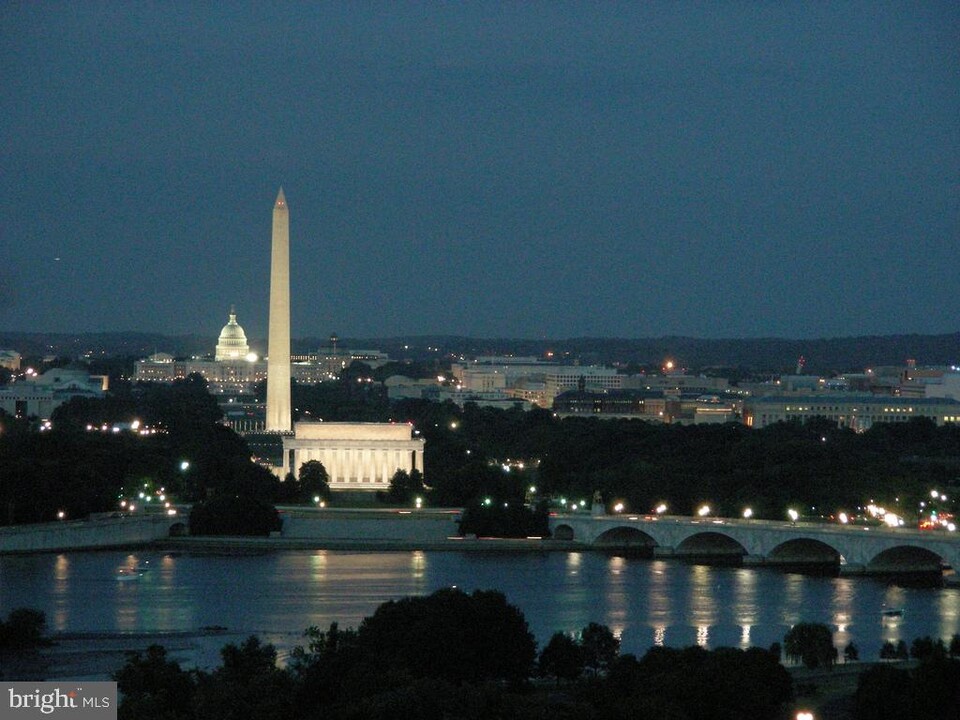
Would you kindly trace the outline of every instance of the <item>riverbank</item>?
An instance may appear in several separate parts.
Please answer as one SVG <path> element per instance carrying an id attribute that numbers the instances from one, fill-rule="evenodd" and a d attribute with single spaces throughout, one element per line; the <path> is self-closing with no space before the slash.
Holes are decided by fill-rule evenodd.
<path id="1" fill-rule="evenodd" d="M 126 663 L 131 653 L 144 653 L 149 646 L 159 644 L 166 649 L 170 658 L 189 667 L 199 648 L 199 640 L 214 637 L 223 637 L 223 645 L 233 640 L 226 628 L 210 627 L 190 631 L 135 633 L 54 633 L 46 638 L 49 644 L 31 652 L 4 658 L 1 677 L 8 680 L 23 681 L 108 681 L 114 673 Z"/>
<path id="2" fill-rule="evenodd" d="M 187 631 L 139 633 L 62 633 L 49 636 L 51 644 L 12 663 L 4 663 L 4 678 L 21 681 L 84 681 L 107 680 L 126 663 L 131 652 L 143 653 L 150 645 L 159 644 L 165 648 L 169 659 L 179 663 L 185 668 L 193 667 L 202 641 L 213 642 L 220 646 L 242 639 L 227 628 L 210 627 Z M 794 709 L 811 711 L 818 720 L 850 720 L 853 716 L 854 698 L 861 674 L 878 663 L 872 662 L 854 662 L 836 665 L 832 670 L 810 670 L 801 666 L 785 666 L 793 679 L 795 696 Z M 915 661 L 896 662 L 897 667 L 907 669 L 916 665 Z"/>
<path id="3" fill-rule="evenodd" d="M 339 539 L 271 537 L 191 536 L 158 540 L 148 545 L 149 549 L 167 552 L 263 552 L 293 550 L 380 551 L 407 551 L 502 552 L 557 552 L 582 551 L 590 548 L 579 543 L 540 538 L 463 538 L 453 537 L 440 540 L 388 540 L 373 538 Z"/>

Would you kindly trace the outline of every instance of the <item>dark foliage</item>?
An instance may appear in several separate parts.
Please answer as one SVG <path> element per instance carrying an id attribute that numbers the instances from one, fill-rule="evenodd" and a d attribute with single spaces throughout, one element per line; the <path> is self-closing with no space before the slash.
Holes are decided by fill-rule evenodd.
<path id="1" fill-rule="evenodd" d="M 949 659 L 942 655 L 934 654 L 922 659 L 919 666 L 912 670 L 901 669 L 887 665 L 879 665 L 869 668 L 860 676 L 856 693 L 854 717 L 858 720 L 901 720 L 908 718 L 919 720 L 960 717 L 960 661 Z"/>
<path id="2" fill-rule="evenodd" d="M 482 501 L 473 503 L 464 508 L 460 523 L 460 534 L 482 537 L 520 538 L 529 537 L 548 537 L 550 533 L 548 526 L 548 514 L 545 504 L 534 508 L 526 506 L 521 501 L 503 502 L 491 500 L 489 505 Z"/>
<path id="3" fill-rule="evenodd" d="M 655 718 L 666 717 L 693 720 L 748 718 L 758 720 L 780 718 L 784 704 L 792 698 L 792 681 L 790 675 L 768 651 L 754 648 L 745 651 L 729 648 L 707 651 L 699 647 L 679 649 L 657 647 L 652 649 L 639 661 L 632 655 L 623 656 L 612 665 L 601 691 L 601 706 L 608 711 L 603 717 L 635 717 L 624 712 L 628 708 L 646 707 L 649 713 L 636 716 Z"/>
<path id="4" fill-rule="evenodd" d="M 43 636 L 46 626 L 45 613 L 29 608 L 19 608 L 11 611 L 5 621 L 0 621 L 0 652 L 12 651 L 17 652 L 37 648 L 47 643 Z"/>
<path id="5" fill-rule="evenodd" d="M 559 687 L 561 680 L 573 681 L 581 676 L 585 666 L 583 648 L 573 637 L 565 633 L 558 632 L 553 635 L 538 657 L 538 669 L 542 676 L 555 678 Z"/>
<path id="6" fill-rule="evenodd" d="M 220 423 L 221 413 L 201 378 L 196 376 L 172 384 L 123 387 L 99 400 L 78 398 L 61 405 L 53 415 L 53 431 L 37 432 L 27 421 L 4 421 L 0 439 L 0 524 L 52 521 L 62 509 L 69 519 L 80 519 L 91 513 L 117 510 L 119 496 L 144 488 L 165 488 L 166 495 L 180 502 L 202 500 L 218 492 L 251 494 L 270 500 L 275 499 L 279 483 L 268 471 L 250 461 L 250 451 L 244 440 Z M 129 426 L 135 419 L 158 432 L 147 437 L 130 432 L 101 432 L 99 428 L 123 424 Z"/>
<path id="7" fill-rule="evenodd" d="M 195 535 L 264 536 L 280 528 L 281 524 L 276 508 L 269 504 L 249 496 L 222 495 L 193 506 L 190 516 L 190 534 Z"/>
<path id="8" fill-rule="evenodd" d="M 784 648 L 786 656 L 793 661 L 801 661 L 806 667 L 811 669 L 821 667 L 832 668 L 838 656 L 837 650 L 833 644 L 833 636 L 828 626 L 817 623 L 798 623 L 791 628 L 784 637 Z"/>
<path id="9" fill-rule="evenodd" d="M 410 504 L 417 497 L 425 498 L 426 492 L 422 474 L 416 469 L 409 473 L 399 468 L 391 478 L 388 490 L 380 495 L 382 500 L 389 503 L 404 505 Z"/>
<path id="10" fill-rule="evenodd" d="M 195 700 L 196 686 L 194 675 L 181 669 L 178 663 L 167 659 L 166 651 L 162 646 L 152 645 L 143 653 L 132 653 L 123 667 L 113 675 L 123 699 L 118 709 L 119 720 L 176 720 L 193 717 L 192 711 Z"/>
<path id="11" fill-rule="evenodd" d="M 440 678 L 455 683 L 501 680 L 520 682 L 531 676 L 536 655 L 536 644 L 521 612 L 507 602 L 501 592 L 477 591 L 470 595 L 455 589 L 443 589 L 425 597 L 413 597 L 385 603 L 361 623 L 358 633 L 358 644 L 364 651 L 390 667 L 403 669 L 414 677 Z"/>
<path id="12" fill-rule="evenodd" d="M 323 501 L 330 501 L 329 475 L 323 464 L 317 460 L 311 460 L 302 464 L 296 476 L 290 473 L 279 488 L 280 498 L 283 502 L 302 503 L 313 503 L 316 497 Z"/>

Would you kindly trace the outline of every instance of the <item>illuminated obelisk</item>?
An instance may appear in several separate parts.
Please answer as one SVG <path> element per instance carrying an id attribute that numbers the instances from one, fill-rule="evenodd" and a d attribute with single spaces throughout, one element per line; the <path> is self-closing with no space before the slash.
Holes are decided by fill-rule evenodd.
<path id="1" fill-rule="evenodd" d="M 289 432 L 291 428 L 290 315 L 289 260 L 289 215 L 282 187 L 276 199 L 273 212 L 271 264 L 267 377 L 266 432 Z"/>

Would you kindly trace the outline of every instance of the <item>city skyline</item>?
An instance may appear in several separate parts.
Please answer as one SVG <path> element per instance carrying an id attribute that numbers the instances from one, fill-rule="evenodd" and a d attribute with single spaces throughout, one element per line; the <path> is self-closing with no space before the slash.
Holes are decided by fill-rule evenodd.
<path id="1" fill-rule="evenodd" d="M 960 308 L 956 247 L 960 232 L 960 8 L 947 2 L 904 8 L 857 4 L 833 7 L 804 3 L 772 7 L 519 5 L 357 7 L 352 5 L 211 7 L 11 6 L 0 9 L 2 49 L 9 78 L 0 116 L 6 163 L 0 202 L 0 330 L 46 332 L 128 331 L 215 334 L 232 304 L 251 338 L 267 335 L 271 202 L 281 184 L 296 210 L 290 229 L 291 324 L 294 336 L 384 337 L 450 334 L 479 337 L 818 337 L 955 332 Z"/>

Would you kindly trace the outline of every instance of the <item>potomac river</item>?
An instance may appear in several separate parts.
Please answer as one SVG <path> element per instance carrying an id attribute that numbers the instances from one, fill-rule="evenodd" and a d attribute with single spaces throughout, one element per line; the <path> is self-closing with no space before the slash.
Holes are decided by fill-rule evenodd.
<path id="1" fill-rule="evenodd" d="M 768 647 L 799 621 L 829 624 L 839 649 L 854 641 L 863 660 L 875 659 L 883 643 L 929 635 L 947 640 L 960 630 L 960 588 L 902 587 L 871 578 L 821 577 L 785 573 L 769 568 L 716 567 L 605 555 L 597 552 L 480 552 L 285 550 L 272 552 L 217 553 L 144 551 L 77 552 L 0 557 L 0 615 L 24 605 L 44 611 L 51 633 L 82 634 L 81 647 L 115 636 L 159 634 L 179 638 L 174 656 L 188 667 L 216 665 L 220 646 L 256 634 L 275 645 L 284 659 L 309 625 L 354 627 L 384 601 L 455 586 L 464 590 L 497 589 L 522 610 L 541 648 L 555 631 L 576 631 L 592 620 L 607 625 L 622 638 L 622 651 L 642 655 L 651 645 L 722 647 Z M 117 580 L 118 569 L 137 565 L 150 568 L 135 580 Z M 884 617 L 884 609 L 903 609 L 902 617 Z M 227 629 L 211 636 L 200 629 L 214 626 Z"/>

